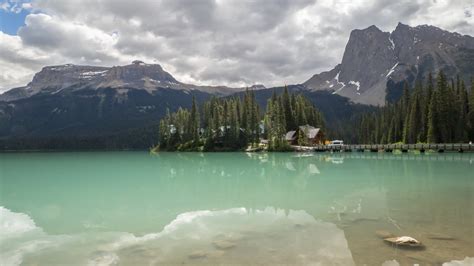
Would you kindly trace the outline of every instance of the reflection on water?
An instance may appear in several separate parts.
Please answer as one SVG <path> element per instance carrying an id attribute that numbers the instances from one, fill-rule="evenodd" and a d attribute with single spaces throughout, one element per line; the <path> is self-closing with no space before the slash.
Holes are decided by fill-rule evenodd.
<path id="1" fill-rule="evenodd" d="M 286 212 L 272 208 L 250 212 L 243 207 L 219 211 L 197 211 L 180 214 L 160 232 L 136 236 L 130 233 L 98 233 L 91 235 L 48 236 L 39 227 L 33 226 L 21 232 L 10 232 L 6 240 L 12 240 L 16 242 L 7 244 L 7 248 L 2 250 L 2 262 L 11 265 L 39 262 L 46 263 L 54 257 L 54 264 L 68 265 L 72 262 L 79 264 L 108 265 L 120 262 L 125 265 L 166 264 L 180 264 L 184 262 L 210 264 L 214 265 L 225 262 L 232 262 L 244 264 L 317 264 L 354 265 L 343 231 L 334 224 L 317 220 L 303 211 Z M 12 221 L 24 225 L 33 222 L 26 215 L 6 211 L 4 214 Z"/>
<path id="2" fill-rule="evenodd" d="M 44 265 L 57 263 L 100 264 L 186 263 L 199 264 L 241 263 L 286 264 L 334 263 L 340 265 L 362 264 L 377 265 L 393 260 L 402 264 L 427 263 L 433 264 L 473 257 L 474 215 L 474 193 L 473 154 L 394 155 L 382 153 L 289 153 L 285 154 L 259 153 L 163 153 L 156 155 L 133 152 L 112 153 L 0 154 L 0 219 L 0 260 L 14 264 L 39 262 Z M 423 242 L 426 248 L 422 250 L 403 250 L 384 244 L 375 231 L 384 231 L 398 236 L 409 235 Z"/>

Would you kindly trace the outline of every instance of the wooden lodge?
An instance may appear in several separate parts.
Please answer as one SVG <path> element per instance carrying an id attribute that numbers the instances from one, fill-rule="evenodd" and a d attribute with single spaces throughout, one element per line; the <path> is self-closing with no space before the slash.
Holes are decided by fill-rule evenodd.
<path id="1" fill-rule="evenodd" d="M 321 129 L 308 125 L 302 125 L 304 126 L 300 126 L 295 130 L 287 132 L 285 136 L 285 140 L 291 145 L 299 145 L 298 141 L 301 136 L 304 138 L 304 142 L 308 145 L 312 146 L 317 145 L 324 144 L 324 135 Z"/>

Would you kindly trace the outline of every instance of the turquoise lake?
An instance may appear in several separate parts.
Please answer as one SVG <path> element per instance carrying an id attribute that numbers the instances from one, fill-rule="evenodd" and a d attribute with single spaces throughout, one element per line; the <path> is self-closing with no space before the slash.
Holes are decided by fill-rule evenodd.
<path id="1" fill-rule="evenodd" d="M 214 265 L 224 264 L 267 265 L 405 265 L 439 265 L 456 260 L 469 264 L 474 262 L 474 154 L 447 153 L 443 154 L 329 153 L 170 153 L 150 154 L 146 152 L 72 152 L 68 153 L 0 153 L 0 265 L 162 265 L 191 264 Z M 380 232 L 397 236 L 411 236 L 422 242 L 424 249 L 404 249 L 385 243 Z"/>

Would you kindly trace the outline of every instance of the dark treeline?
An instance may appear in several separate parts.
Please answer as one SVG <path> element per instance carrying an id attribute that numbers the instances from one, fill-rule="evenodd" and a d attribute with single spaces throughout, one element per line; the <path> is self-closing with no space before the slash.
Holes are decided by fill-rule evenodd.
<path id="1" fill-rule="evenodd" d="M 458 78 L 448 81 L 443 72 L 439 72 L 434 80 L 431 73 L 425 82 L 417 81 L 414 87 L 411 91 L 405 83 L 402 97 L 396 102 L 388 105 L 376 111 L 363 114 L 353 125 L 357 143 L 366 144 L 381 143 L 381 144 L 402 142 L 410 144 L 415 143 L 452 143 L 465 142 L 474 139 L 474 95 L 471 82 L 470 94 L 463 80 Z"/>
<path id="2" fill-rule="evenodd" d="M 253 91 L 247 90 L 242 97 L 220 98 L 213 97 L 199 108 L 194 99 L 190 110 L 180 108 L 176 113 L 169 113 L 160 121 L 159 140 L 159 150 L 202 150 L 206 151 L 223 150 L 240 150 L 249 146 L 258 147 L 261 139 L 268 139 L 268 150 L 285 150 L 289 148 L 284 138 L 285 133 L 290 130 L 294 130 L 297 126 L 307 124 L 320 127 L 324 125 L 323 117 L 313 104 L 301 95 L 290 94 L 286 88 L 281 95 L 273 94 L 267 104 L 267 109 L 265 113 L 261 112 Z"/>
<path id="3" fill-rule="evenodd" d="M 0 139 L 0 151 L 6 151 L 29 150 L 33 151 L 38 150 L 52 151 L 69 150 L 141 150 L 150 148 L 157 144 L 156 133 L 158 130 L 158 125 L 151 125 L 145 127 L 127 130 L 115 134 L 74 136 L 75 135 L 63 136 L 19 137 L 7 139 Z"/>

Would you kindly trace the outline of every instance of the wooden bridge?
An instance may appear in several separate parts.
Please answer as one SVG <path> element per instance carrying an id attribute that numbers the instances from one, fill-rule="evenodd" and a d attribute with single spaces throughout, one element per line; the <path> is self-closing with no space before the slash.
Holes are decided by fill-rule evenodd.
<path id="1" fill-rule="evenodd" d="M 364 152 L 366 151 L 371 152 L 392 152 L 396 150 L 403 152 L 414 151 L 418 151 L 422 153 L 427 151 L 444 152 L 474 152 L 474 144 L 454 143 L 450 144 L 349 144 L 340 146 L 320 145 L 311 146 L 310 150 L 320 152 L 330 151 L 353 152 L 351 151 Z M 308 147 L 300 147 L 300 150 L 307 150 Z"/>

